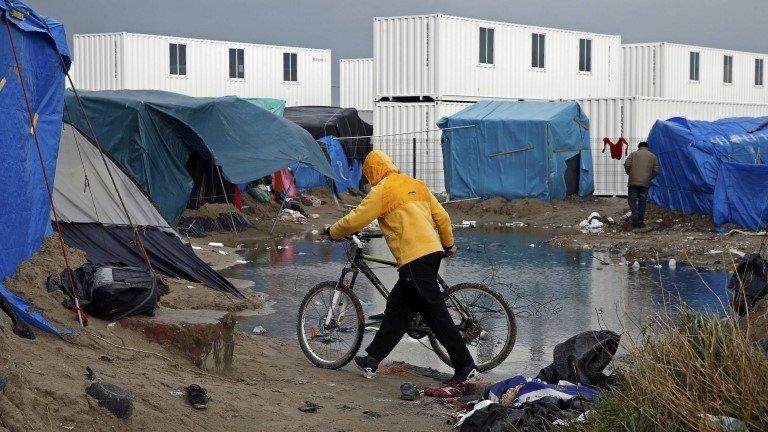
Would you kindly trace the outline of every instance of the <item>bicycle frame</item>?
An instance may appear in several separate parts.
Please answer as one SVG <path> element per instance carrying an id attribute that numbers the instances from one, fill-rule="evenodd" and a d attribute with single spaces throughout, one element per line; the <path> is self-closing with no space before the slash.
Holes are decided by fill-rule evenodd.
<path id="1" fill-rule="evenodd" d="M 351 275 L 349 282 L 347 286 L 352 290 L 359 274 L 362 273 L 373 285 L 380 294 L 387 300 L 390 292 L 375 274 L 367 262 L 372 262 L 395 268 L 397 267 L 397 262 L 390 260 L 363 253 L 362 243 L 354 236 L 352 243 L 356 249 L 352 258 L 342 271 L 337 286 L 344 286 L 347 277 Z M 470 315 L 464 307 L 462 303 L 453 296 L 448 293 L 449 286 L 438 273 L 437 280 L 439 285 L 463 319 L 469 318 Z M 326 324 L 330 324 L 333 318 L 334 310 L 338 302 L 339 291 L 336 291 L 332 300 L 331 307 L 326 318 Z M 345 311 L 346 305 L 342 305 L 342 309 L 339 313 L 339 317 L 343 317 Z"/>

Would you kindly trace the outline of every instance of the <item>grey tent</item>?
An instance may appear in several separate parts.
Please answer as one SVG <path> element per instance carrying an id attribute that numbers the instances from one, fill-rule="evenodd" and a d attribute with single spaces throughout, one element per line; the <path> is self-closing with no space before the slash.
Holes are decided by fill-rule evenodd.
<path id="1" fill-rule="evenodd" d="M 132 225 L 135 226 L 153 269 L 161 274 L 202 283 L 218 290 L 242 296 L 238 290 L 199 258 L 168 224 L 155 206 L 141 190 L 138 185 L 76 128 L 65 123 L 62 130 L 54 184 L 54 203 L 57 212 L 51 216 L 54 221 L 57 217 L 66 243 L 85 252 L 90 263 L 96 265 L 146 267 L 146 261 L 135 242 L 135 237 Z"/>

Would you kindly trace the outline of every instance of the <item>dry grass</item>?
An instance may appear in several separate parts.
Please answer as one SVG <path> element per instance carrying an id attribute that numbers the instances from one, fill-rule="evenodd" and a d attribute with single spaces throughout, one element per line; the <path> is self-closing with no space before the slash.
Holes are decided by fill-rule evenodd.
<path id="1" fill-rule="evenodd" d="M 754 345 L 735 319 L 710 317 L 683 310 L 675 320 L 658 319 L 642 339 L 629 346 L 628 362 L 619 371 L 623 384 L 597 404 L 584 423 L 571 425 L 560 430 L 579 432 L 625 431 L 630 432 L 681 431 L 723 431 L 722 427 L 708 422 L 702 415 L 729 416 L 743 421 L 751 431 L 768 431 L 768 356 Z"/>

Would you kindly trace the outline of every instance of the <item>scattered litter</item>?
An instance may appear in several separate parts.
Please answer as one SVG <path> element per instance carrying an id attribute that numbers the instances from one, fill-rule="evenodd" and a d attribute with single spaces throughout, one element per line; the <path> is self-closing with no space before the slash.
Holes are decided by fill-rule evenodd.
<path id="1" fill-rule="evenodd" d="M 217 242 L 210 242 L 209 241 L 208 246 L 219 247 L 223 247 L 224 245 L 223 243 Z"/>
<path id="2" fill-rule="evenodd" d="M 314 213 L 309 216 L 313 219 L 317 219 L 321 216 L 318 214 Z"/>
<path id="3" fill-rule="evenodd" d="M 307 222 L 307 217 L 301 214 L 300 212 L 285 208 L 280 213 L 280 219 L 284 221 L 298 223 L 302 224 Z"/>
<path id="4" fill-rule="evenodd" d="M 247 260 L 243 260 L 239 259 L 240 260 L 235 260 L 236 264 L 247 264 L 248 262 Z"/>
<path id="5" fill-rule="evenodd" d="M 187 387 L 186 392 L 188 400 L 192 406 L 196 409 L 206 409 L 209 399 L 206 388 L 196 384 L 193 384 Z"/>
<path id="6" fill-rule="evenodd" d="M 300 256 L 303 255 L 307 255 L 307 253 L 305 252 L 299 252 L 296 254 Z"/>
<path id="7" fill-rule="evenodd" d="M 132 397 L 127 391 L 118 386 L 108 382 L 102 381 L 96 381 L 88 386 L 86 390 L 86 394 L 97 401 L 99 406 L 106 409 L 118 418 L 123 419 L 127 419 L 132 415 L 133 409 Z"/>
<path id="8" fill-rule="evenodd" d="M 311 232 L 312 235 L 318 235 L 319 233 L 320 232 L 316 229 L 313 229 Z"/>
<path id="9" fill-rule="evenodd" d="M 192 244 L 192 249 L 195 250 L 202 250 L 203 248 L 199 246 L 193 245 Z"/>
<path id="10" fill-rule="evenodd" d="M 116 323 L 114 322 L 110 322 L 112 323 L 107 324 L 107 327 L 111 328 L 115 327 Z"/>
<path id="11" fill-rule="evenodd" d="M 217 252 L 222 255 L 228 255 L 228 253 L 222 250 L 218 250 Z"/>
<path id="12" fill-rule="evenodd" d="M 463 220 L 461 224 L 459 226 L 466 228 L 473 228 L 477 226 L 477 221 L 473 220 Z"/>
<path id="13" fill-rule="evenodd" d="M 112 363 L 113 361 L 110 357 L 105 355 L 101 355 L 99 358 L 99 360 L 109 363 Z"/>
<path id="14" fill-rule="evenodd" d="M 736 255 L 740 257 L 744 257 L 746 255 L 745 253 L 734 248 L 730 248 L 729 251 L 731 253 Z"/>
<path id="15" fill-rule="evenodd" d="M 640 268 L 641 267 L 639 262 L 638 261 L 634 261 L 633 266 L 632 264 L 632 269 L 635 270 L 639 270 Z"/>
<path id="16" fill-rule="evenodd" d="M 724 252 L 721 250 L 717 250 L 713 249 L 711 250 L 706 254 L 721 254 Z"/>
<path id="17" fill-rule="evenodd" d="M 528 246 L 530 247 L 535 247 L 535 243 L 534 245 L 533 243 Z"/>
<path id="18" fill-rule="evenodd" d="M 608 223 L 612 225 L 615 225 L 616 223 L 614 219 L 612 217 L 608 217 L 607 220 Z"/>
<path id="19" fill-rule="evenodd" d="M 60 426 L 65 429 L 70 430 L 74 430 L 74 429 L 76 425 L 65 425 L 62 423 L 60 423 Z"/>
<path id="20" fill-rule="evenodd" d="M 177 390 L 173 390 L 169 392 L 171 396 L 176 397 L 184 397 L 186 393 L 183 391 Z"/>
<path id="21" fill-rule="evenodd" d="M 381 417 L 381 414 L 375 411 L 371 411 L 367 410 L 362 412 L 367 418 L 372 419 L 377 419 Z"/>
<path id="22" fill-rule="evenodd" d="M 268 332 L 267 331 L 264 327 L 260 326 L 255 326 L 252 331 L 253 334 L 258 335 L 264 335 Z"/>
<path id="23" fill-rule="evenodd" d="M 509 222 L 505 223 L 505 226 L 510 227 L 524 227 L 525 225 L 525 223 L 516 221 L 517 222 Z"/>
<path id="24" fill-rule="evenodd" d="M 654 268 L 662 268 L 662 265 L 660 264 L 656 264 L 655 263 Z"/>
<path id="25" fill-rule="evenodd" d="M 283 246 L 279 245 L 277 247 L 278 250 L 282 250 L 283 248 Z"/>
<path id="26" fill-rule="evenodd" d="M 749 430 L 744 422 L 735 418 L 726 416 L 716 416 L 709 414 L 702 414 L 701 416 L 711 427 L 719 429 L 725 432 L 749 432 Z"/>
<path id="27" fill-rule="evenodd" d="M 322 408 L 322 406 L 310 401 L 305 401 L 304 404 L 298 407 L 298 410 L 305 413 L 317 413 L 320 408 Z"/>
<path id="28" fill-rule="evenodd" d="M 401 394 L 400 398 L 403 400 L 412 401 L 416 400 L 420 395 L 419 390 L 415 386 L 415 385 L 409 382 L 403 382 L 400 387 Z"/>
<path id="29" fill-rule="evenodd" d="M 186 288 L 190 289 L 194 289 L 197 288 L 193 285 L 187 285 Z"/>
<path id="30" fill-rule="evenodd" d="M 668 265 L 670 269 L 675 269 L 677 264 L 676 260 L 673 258 L 668 261 Z"/>

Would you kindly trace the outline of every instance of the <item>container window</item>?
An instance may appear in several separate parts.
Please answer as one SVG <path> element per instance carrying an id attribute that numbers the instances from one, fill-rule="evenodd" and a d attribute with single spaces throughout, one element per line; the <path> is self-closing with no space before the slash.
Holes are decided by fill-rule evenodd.
<path id="1" fill-rule="evenodd" d="M 700 52 L 689 52 L 689 80 L 692 81 L 698 82 L 700 79 L 699 71 L 700 67 Z"/>
<path id="2" fill-rule="evenodd" d="M 244 79 L 244 49 L 232 49 L 232 47 L 229 51 L 229 77 L 231 78 Z"/>
<path id="3" fill-rule="evenodd" d="M 545 68 L 545 34 L 538 34 L 534 33 L 532 36 L 532 68 Z"/>
<path id="4" fill-rule="evenodd" d="M 297 53 L 283 53 L 283 80 L 287 82 L 297 82 Z"/>
<path id="5" fill-rule="evenodd" d="M 584 72 L 591 72 L 591 57 L 592 39 L 579 39 L 579 71 Z"/>
<path id="6" fill-rule="evenodd" d="M 755 59 L 755 86 L 763 86 L 764 82 L 764 59 Z"/>
<path id="7" fill-rule="evenodd" d="M 490 28 L 480 27 L 479 32 L 479 64 L 494 64 L 494 29 Z"/>
<path id="8" fill-rule="evenodd" d="M 186 44 L 175 44 L 171 43 L 173 44 L 169 44 L 169 59 L 170 71 L 169 71 L 171 75 L 186 75 Z"/>
<path id="9" fill-rule="evenodd" d="M 724 55 L 723 82 L 727 84 L 733 84 L 733 55 Z"/>

